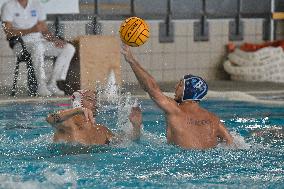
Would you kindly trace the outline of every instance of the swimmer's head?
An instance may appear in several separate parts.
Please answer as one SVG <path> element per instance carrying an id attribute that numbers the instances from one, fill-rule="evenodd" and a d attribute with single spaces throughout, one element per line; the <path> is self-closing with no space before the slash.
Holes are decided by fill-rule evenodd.
<path id="1" fill-rule="evenodd" d="M 94 91 L 90 90 L 85 90 L 79 90 L 73 93 L 72 97 L 71 95 L 72 103 L 72 107 L 75 108 L 82 107 L 87 108 L 94 111 L 96 108 L 96 93 Z"/>
<path id="2" fill-rule="evenodd" d="M 185 75 L 176 86 L 175 96 L 175 100 L 179 103 L 183 102 L 188 100 L 199 101 L 206 95 L 208 90 L 208 86 L 204 80 L 201 77 L 195 76 L 188 74 L 189 75 Z"/>

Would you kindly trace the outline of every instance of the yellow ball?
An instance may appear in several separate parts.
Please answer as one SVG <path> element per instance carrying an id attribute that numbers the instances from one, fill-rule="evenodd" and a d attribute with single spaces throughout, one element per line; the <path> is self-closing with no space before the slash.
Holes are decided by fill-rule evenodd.
<path id="1" fill-rule="evenodd" d="M 150 35 L 149 28 L 147 24 L 143 19 L 136 17 L 131 17 L 129 18 L 128 18 L 121 24 L 119 32 L 120 32 L 120 36 L 122 41 L 126 44 L 133 47 L 137 47 L 142 45 L 146 42 Z"/>

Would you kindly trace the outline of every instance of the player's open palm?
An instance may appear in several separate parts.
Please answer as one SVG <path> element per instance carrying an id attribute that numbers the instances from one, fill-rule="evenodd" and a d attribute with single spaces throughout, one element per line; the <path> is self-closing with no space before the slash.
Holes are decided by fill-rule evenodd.
<path id="1" fill-rule="evenodd" d="M 121 52 L 124 56 L 125 60 L 128 62 L 133 62 L 135 60 L 133 56 L 129 46 L 125 44 L 122 44 L 122 47 Z"/>
<path id="2" fill-rule="evenodd" d="M 134 127 L 138 127 L 141 126 L 142 122 L 142 113 L 140 108 L 138 107 L 132 107 L 130 115 L 129 114 L 129 119 L 132 124 Z"/>

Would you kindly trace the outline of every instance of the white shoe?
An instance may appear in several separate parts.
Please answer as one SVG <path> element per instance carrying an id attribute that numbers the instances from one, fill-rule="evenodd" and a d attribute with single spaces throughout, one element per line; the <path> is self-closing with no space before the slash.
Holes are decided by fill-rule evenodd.
<path id="1" fill-rule="evenodd" d="M 52 94 L 48 89 L 46 85 L 39 85 L 38 88 L 38 95 L 41 96 L 51 96 Z"/>
<path id="2" fill-rule="evenodd" d="M 53 94 L 57 96 L 64 96 L 65 95 L 64 91 L 60 90 L 57 86 L 56 84 L 49 84 L 47 87 L 49 91 Z"/>

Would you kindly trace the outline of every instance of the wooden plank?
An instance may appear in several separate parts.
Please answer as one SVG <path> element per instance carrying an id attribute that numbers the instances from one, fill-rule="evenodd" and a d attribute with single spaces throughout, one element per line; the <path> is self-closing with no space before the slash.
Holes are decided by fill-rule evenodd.
<path id="1" fill-rule="evenodd" d="M 79 37 L 79 48 L 80 70 L 80 79 L 81 89 L 89 88 L 90 89 L 95 89 L 96 82 L 100 82 L 102 84 L 106 84 L 107 79 L 111 70 L 114 71 L 118 86 L 121 85 L 120 56 L 120 43 L 119 39 L 113 36 L 102 36 L 98 35 L 96 36 L 85 36 Z"/>
<path id="2" fill-rule="evenodd" d="M 273 13 L 272 14 L 272 18 L 275 20 L 283 20 L 284 18 L 284 12 L 275 12 Z"/>

